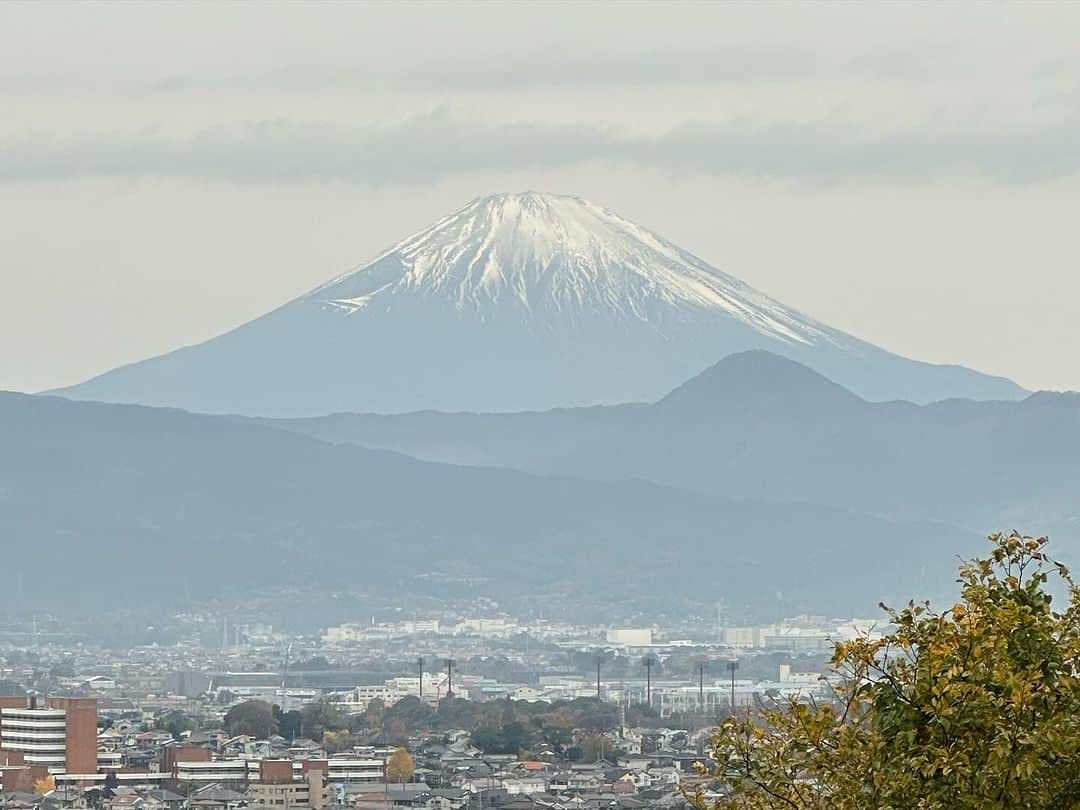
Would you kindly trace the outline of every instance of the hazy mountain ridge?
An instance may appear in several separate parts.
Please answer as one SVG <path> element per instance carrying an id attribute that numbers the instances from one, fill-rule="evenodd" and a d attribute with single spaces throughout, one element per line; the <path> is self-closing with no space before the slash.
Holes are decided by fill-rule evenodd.
<path id="1" fill-rule="evenodd" d="M 4 557 L 11 584 L 0 596 L 24 607 L 38 597 L 53 607 L 81 604 L 106 585 L 122 583 L 129 598 L 164 590 L 181 602 L 270 586 L 329 587 L 350 583 L 402 589 L 420 588 L 415 576 L 434 570 L 488 578 L 488 590 L 507 601 L 555 584 L 567 595 L 593 593 L 600 582 L 615 599 L 632 601 L 635 589 L 654 589 L 658 577 L 686 594 L 724 595 L 730 602 L 783 611 L 806 609 L 864 612 L 880 598 L 929 593 L 946 582 L 950 554 L 978 549 L 977 535 L 939 525 L 899 523 L 826 507 L 732 500 L 641 482 L 589 482 L 566 477 L 539 477 L 515 471 L 431 464 L 393 453 L 332 444 L 249 421 L 169 410 L 0 393 L 0 535 L 11 539 Z M 80 573 L 62 592 L 34 588 L 33 572 L 53 565 Z M 870 560 L 891 570 L 890 584 L 864 577 Z M 833 587 L 839 577 L 851 582 L 844 590 Z"/>
<path id="2" fill-rule="evenodd" d="M 872 400 L 902 398 L 923 402 L 955 396 L 989 399 L 1017 398 L 1026 392 L 1010 381 L 955 366 L 927 364 L 897 356 L 819 322 L 770 297 L 646 229 L 579 198 L 531 193 L 486 196 L 398 243 L 371 262 L 217 338 L 121 368 L 55 393 L 75 398 L 180 407 L 201 412 L 297 417 L 345 411 L 396 413 L 418 410 L 515 411 L 654 400 L 729 353 L 760 347 L 797 359 Z"/>
<path id="3" fill-rule="evenodd" d="M 372 417 L 337 415 L 335 436 L 330 436 L 322 419 L 300 420 L 287 427 L 339 440 L 397 449 L 423 457 L 440 453 L 442 460 L 467 462 L 471 453 L 482 454 L 485 463 L 599 479 L 639 479 L 731 497 L 811 502 L 898 518 L 939 520 L 979 528 L 1004 524 L 1080 535 L 1080 510 L 1072 493 L 1080 491 L 1080 394 L 1037 393 L 1021 401 L 949 400 L 921 406 L 905 402 L 870 403 L 805 366 L 773 354 L 757 351 L 731 355 L 651 405 L 622 410 L 505 415 L 399 415 L 372 422 Z M 519 436 L 537 436 L 531 447 L 520 439 L 509 447 L 495 424 L 513 419 Z M 589 430 L 567 431 L 578 415 Z M 457 453 L 447 453 L 450 436 Z"/>
<path id="4" fill-rule="evenodd" d="M 402 453 L 422 460 L 476 466 L 506 467 L 527 470 L 540 470 L 553 465 L 582 445 L 588 445 L 615 434 L 633 421 L 635 414 L 648 406 L 637 404 L 554 409 L 547 411 L 501 413 L 484 413 L 424 411 L 398 415 L 341 413 L 320 417 L 289 419 L 257 419 L 260 423 L 293 431 L 333 443 L 344 443 Z"/>

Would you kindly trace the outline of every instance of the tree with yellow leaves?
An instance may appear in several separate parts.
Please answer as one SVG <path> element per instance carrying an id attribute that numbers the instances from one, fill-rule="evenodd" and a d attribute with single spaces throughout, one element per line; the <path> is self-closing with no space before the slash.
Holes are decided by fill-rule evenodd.
<path id="1" fill-rule="evenodd" d="M 714 735 L 715 780 L 724 796 L 714 807 L 755 810 L 1067 810 L 1080 808 L 1080 594 L 1065 567 L 1045 554 L 1046 539 L 1012 533 L 991 535 L 991 556 L 960 565 L 960 601 L 939 613 L 923 602 L 888 612 L 894 631 L 880 639 L 862 638 L 836 645 L 831 663 L 839 676 L 834 701 L 823 705 L 793 700 L 770 707 L 759 718 L 730 718 Z M 1048 577 L 1052 573 L 1068 601 L 1060 611 L 1053 609 Z M 692 798 L 703 809 L 708 803 L 700 792 Z"/>
<path id="2" fill-rule="evenodd" d="M 44 796 L 52 792 L 55 788 L 56 785 L 54 776 L 44 776 L 34 781 L 34 790 L 37 795 Z"/>
<path id="3" fill-rule="evenodd" d="M 399 747 L 392 754 L 386 765 L 386 780 L 402 784 L 411 780 L 414 773 L 415 767 L 413 758 L 407 749 Z"/>

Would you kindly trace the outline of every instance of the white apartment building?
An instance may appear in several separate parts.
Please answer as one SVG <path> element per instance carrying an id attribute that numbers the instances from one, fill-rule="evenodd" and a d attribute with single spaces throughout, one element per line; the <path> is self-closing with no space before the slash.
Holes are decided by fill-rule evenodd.
<path id="1" fill-rule="evenodd" d="M 618 628 L 614 629 L 609 629 L 606 633 L 606 640 L 608 644 L 623 646 L 644 646 L 653 644 L 653 630 L 650 628 Z"/>
<path id="2" fill-rule="evenodd" d="M 204 785 L 218 782 L 237 783 L 246 782 L 250 779 L 257 779 L 259 774 L 259 764 L 258 760 L 234 759 L 211 761 L 181 761 L 176 763 L 176 778 L 179 783 L 191 785 Z"/>
<path id="3" fill-rule="evenodd" d="M 358 713 L 366 710 L 368 703 L 374 699 L 382 700 L 387 706 L 392 705 L 403 698 L 411 696 L 422 697 L 424 701 L 432 705 L 437 705 L 438 700 L 444 695 L 447 688 L 446 674 L 425 672 L 423 678 L 423 687 L 421 691 L 421 681 L 419 676 L 401 676 L 389 679 L 382 684 L 363 685 L 355 687 L 350 693 L 342 693 L 349 697 L 342 701 L 335 700 L 335 704 L 340 710 L 352 713 Z"/>
<path id="4" fill-rule="evenodd" d="M 442 630 L 438 619 L 418 619 L 416 620 L 407 620 L 394 624 L 375 624 L 367 625 L 355 623 L 347 623 L 328 627 L 324 634 L 324 639 L 327 643 L 336 644 L 355 642 L 364 640 L 385 639 L 419 635 L 438 635 Z"/>
<path id="5" fill-rule="evenodd" d="M 332 783 L 351 782 L 384 782 L 385 764 L 384 759 L 376 758 L 345 757 L 330 757 L 328 765 L 327 781 Z"/>
<path id="6" fill-rule="evenodd" d="M 5 708 L 0 711 L 0 748 L 23 752 L 27 764 L 46 765 L 52 773 L 64 772 L 67 756 L 66 713 L 63 709 L 43 708 Z"/>

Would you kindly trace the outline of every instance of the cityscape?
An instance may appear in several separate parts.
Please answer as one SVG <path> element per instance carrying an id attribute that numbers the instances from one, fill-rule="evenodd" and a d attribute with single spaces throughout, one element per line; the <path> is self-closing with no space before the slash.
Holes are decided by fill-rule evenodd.
<path id="1" fill-rule="evenodd" d="M 176 617 L 191 626 L 191 636 L 166 645 L 154 643 L 118 650 L 89 640 L 65 641 L 55 623 L 34 619 L 29 627 L 5 626 L 0 644 L 0 784 L 9 807 L 36 806 L 31 796 L 45 783 L 56 787 L 47 794 L 56 806 L 81 807 L 90 790 L 100 807 L 143 806 L 254 807 L 396 806 L 449 807 L 538 805 L 548 807 L 633 807 L 682 805 L 685 787 L 701 781 L 696 767 L 709 762 L 704 743 L 718 718 L 779 698 L 829 700 L 825 663 L 831 643 L 878 633 L 875 621 L 801 616 L 768 626 L 726 626 L 718 623 L 689 638 L 656 627 L 600 627 L 517 620 L 509 616 L 424 618 L 339 624 L 308 635 L 289 635 L 267 625 L 196 614 Z M 393 757 L 404 748 L 413 761 L 411 778 L 394 780 Z M 220 632 L 219 647 L 202 642 L 207 628 Z"/>

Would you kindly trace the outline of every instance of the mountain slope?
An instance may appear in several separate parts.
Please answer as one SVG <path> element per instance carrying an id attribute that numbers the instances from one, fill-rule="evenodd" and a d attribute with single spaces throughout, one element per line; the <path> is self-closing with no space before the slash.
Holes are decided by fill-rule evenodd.
<path id="1" fill-rule="evenodd" d="M 728 353 L 761 347 L 802 361 L 869 399 L 1015 398 L 1024 392 L 1013 383 L 958 367 L 929 365 L 898 357 L 816 321 L 772 299 L 640 226 L 579 198 L 527 193 L 486 196 L 397 244 L 371 262 L 251 322 L 207 342 L 115 370 L 57 393 L 73 398 L 177 406 L 197 411 L 276 416 L 302 416 L 344 411 L 399 412 L 417 410 L 508 411 L 653 400 Z"/>
<path id="2" fill-rule="evenodd" d="M 939 520 L 972 527 L 1015 526 L 1080 539 L 1080 511 L 1074 494 L 1080 490 L 1080 394 L 1037 393 L 1021 401 L 952 400 L 921 406 L 903 402 L 870 403 L 795 361 L 762 350 L 730 355 L 651 405 L 622 409 L 573 410 L 502 415 L 416 414 L 378 417 L 347 415 L 272 423 L 331 440 L 381 447 L 451 462 L 468 463 L 479 457 L 487 464 L 609 480 L 639 479 L 731 497 L 819 503 L 897 518 Z M 505 436 L 512 425 L 515 439 Z"/>
<path id="3" fill-rule="evenodd" d="M 638 478 L 736 497 L 756 497 L 824 503 L 888 516 L 941 520 L 971 525 L 1020 525 L 1030 532 L 1064 528 L 1080 516 L 1072 493 L 1080 491 L 1080 395 L 1039 393 L 1019 402 L 945 401 L 922 406 L 901 402 L 869 403 L 806 367 L 766 352 L 749 352 L 728 357 L 635 417 L 633 423 L 565 457 L 554 469 L 601 478 Z"/>
<path id="4" fill-rule="evenodd" d="M 712 604 L 720 593 L 732 604 L 751 605 L 762 613 L 802 610 L 863 613 L 880 599 L 934 593 L 951 580 L 952 555 L 979 549 L 978 536 L 937 525 L 902 524 L 825 507 L 733 501 L 640 482 L 595 482 L 531 476 L 519 472 L 424 463 L 388 452 L 330 444 L 246 420 L 194 415 L 179 411 L 0 393 L 0 536 L 7 538 L 0 603 L 24 609 L 31 604 L 76 607 L 103 593 L 123 593 L 125 600 L 242 596 L 288 585 L 303 600 L 304 587 L 323 591 L 347 585 L 382 588 L 395 595 L 424 591 L 431 574 L 453 574 L 487 581 L 471 595 L 490 594 L 507 605 L 557 588 L 561 605 L 600 595 L 618 604 L 633 604 L 635 593 L 673 593 Z M 49 571 L 50 588 L 34 587 L 38 571 Z M 891 572 L 887 582 L 876 574 L 884 566 Z"/>

